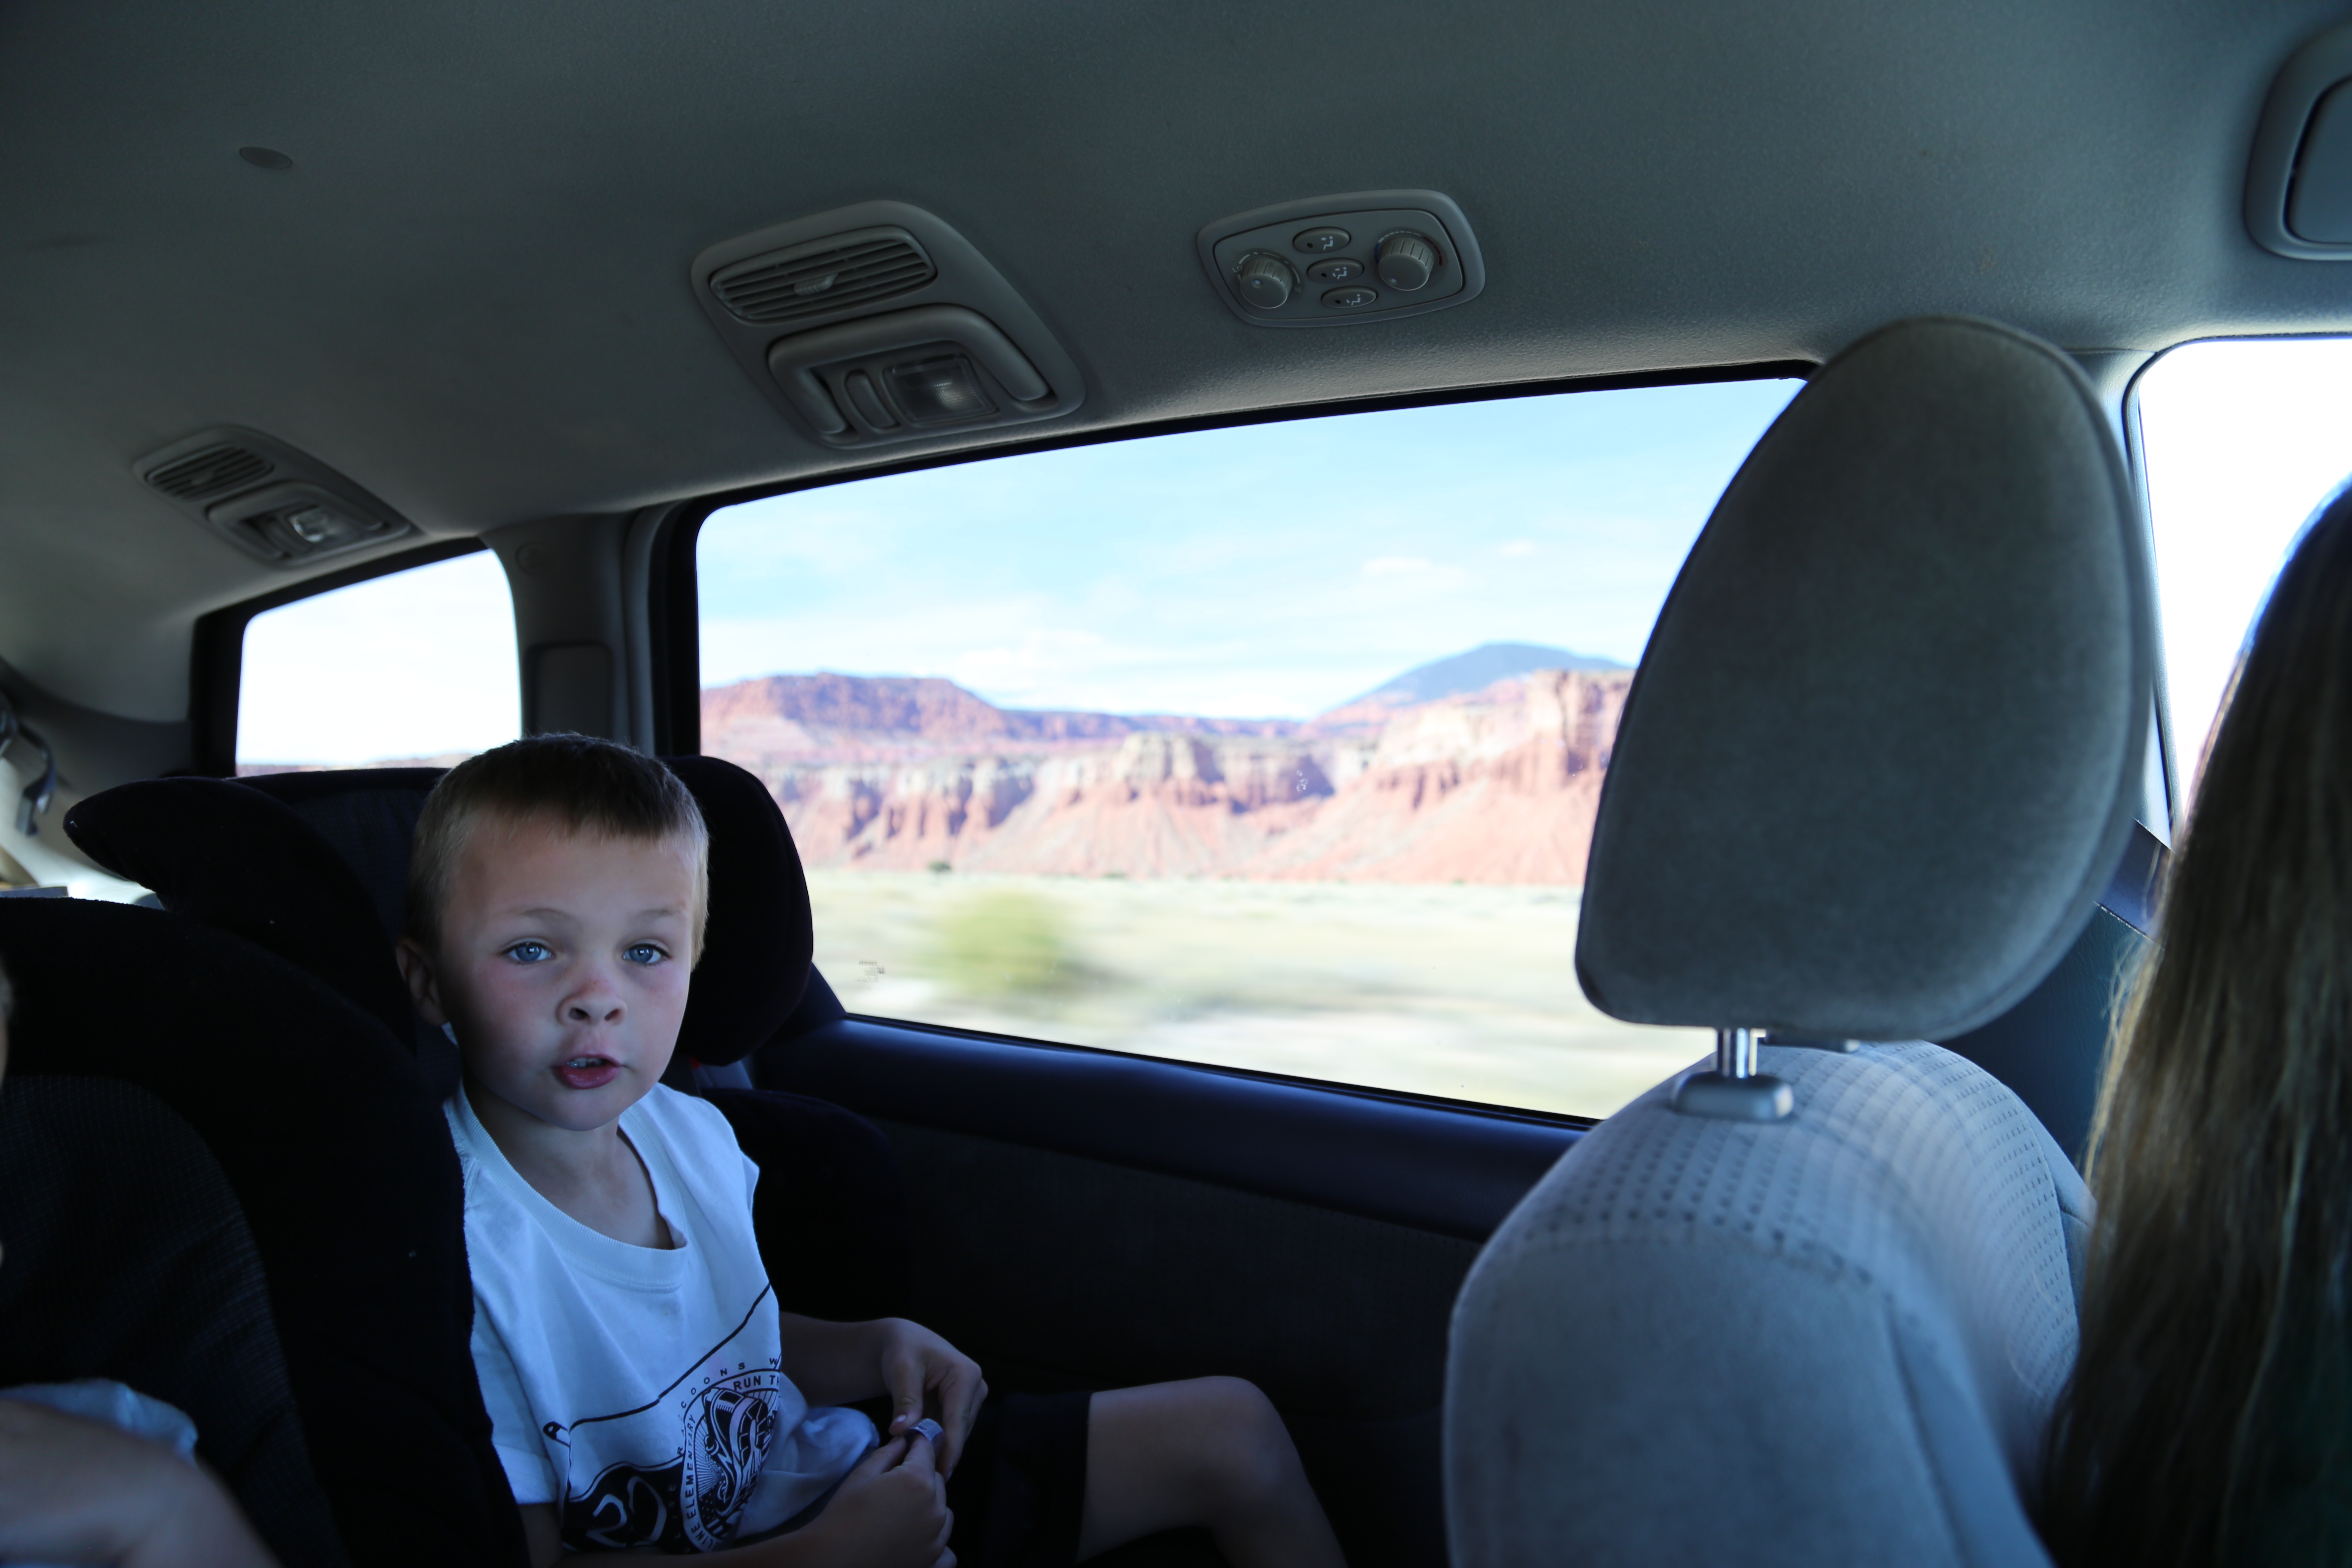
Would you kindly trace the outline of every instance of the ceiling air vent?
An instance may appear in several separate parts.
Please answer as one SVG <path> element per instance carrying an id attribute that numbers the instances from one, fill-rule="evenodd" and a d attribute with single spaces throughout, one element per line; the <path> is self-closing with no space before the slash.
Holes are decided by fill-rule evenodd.
<path id="1" fill-rule="evenodd" d="M 270 474 L 273 467 L 268 459 L 245 447 L 225 443 L 206 447 L 194 454 L 165 463 L 144 475 L 148 483 L 169 495 L 187 500 L 246 487 Z"/>
<path id="2" fill-rule="evenodd" d="M 381 501 L 316 459 L 256 430 L 216 426 L 149 455 L 131 466 L 134 473 L 182 513 L 255 558 L 286 569 L 410 535 L 414 526 Z"/>
<path id="3" fill-rule="evenodd" d="M 1003 426 L 1064 416 L 1079 407 L 1086 392 L 1079 368 L 1023 296 L 961 234 L 937 216 L 901 202 L 871 201 L 810 216 L 712 244 L 694 258 L 688 277 L 697 303 L 754 383 L 809 438 L 832 447 L 960 439 Z"/>
<path id="4" fill-rule="evenodd" d="M 927 285 L 938 275 L 936 267 L 910 234 L 898 227 L 874 227 L 758 257 L 713 274 L 709 284 L 719 301 L 739 320 L 761 326 L 795 323 L 895 298 Z"/>

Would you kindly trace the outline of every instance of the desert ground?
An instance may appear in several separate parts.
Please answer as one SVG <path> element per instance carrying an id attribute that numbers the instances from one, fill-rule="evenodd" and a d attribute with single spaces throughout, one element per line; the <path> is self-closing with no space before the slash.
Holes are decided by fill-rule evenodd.
<path id="1" fill-rule="evenodd" d="M 1706 1033 L 1621 1025 L 1583 999 L 1572 972 L 1579 890 L 1559 887 L 1166 879 L 822 869 L 810 872 L 818 965 L 852 1012 L 1498 1104 L 1600 1118 L 1713 1048 Z"/>

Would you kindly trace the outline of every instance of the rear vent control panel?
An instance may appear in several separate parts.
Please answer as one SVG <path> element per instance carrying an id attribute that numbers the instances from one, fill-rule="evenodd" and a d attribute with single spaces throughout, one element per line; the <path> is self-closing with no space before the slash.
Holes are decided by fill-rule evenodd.
<path id="1" fill-rule="evenodd" d="M 142 458 L 132 466 L 136 476 L 163 500 L 249 555 L 288 568 L 413 533 L 407 520 L 324 465 L 257 432 L 225 426 L 199 433 Z"/>
<path id="2" fill-rule="evenodd" d="M 941 219 L 906 204 L 875 201 L 787 224 L 710 247 L 693 263 L 693 287 L 707 315 L 760 388 L 810 435 L 829 447 L 848 447 L 952 436 L 973 430 L 1058 416 L 1077 408 L 1085 392 L 1076 365 L 1019 294 L 973 247 Z"/>
<path id="3" fill-rule="evenodd" d="M 1465 302 L 1484 289 L 1483 259 L 1459 205 L 1434 191 L 1385 191 L 1311 199 L 1249 211 L 1207 226 L 1197 236 L 1201 258 L 1227 308 L 1255 326 L 1308 327 L 1419 314 Z"/>

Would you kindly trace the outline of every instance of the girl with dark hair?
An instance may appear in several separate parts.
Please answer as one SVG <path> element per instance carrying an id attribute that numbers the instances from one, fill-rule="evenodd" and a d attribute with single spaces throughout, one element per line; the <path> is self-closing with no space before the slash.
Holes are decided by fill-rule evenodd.
<path id="1" fill-rule="evenodd" d="M 2044 1510 L 2045 1537 L 2063 1564 L 2336 1563 L 2352 1560 L 2352 489 L 2324 508 L 2273 589 L 2210 744 L 2192 819 L 2175 855 L 2161 904 L 2161 947 L 2135 982 L 2119 1021 L 2093 1132 L 2090 1179 L 2099 1205 L 2083 1302 L 2081 1355 L 2054 1421 Z"/>

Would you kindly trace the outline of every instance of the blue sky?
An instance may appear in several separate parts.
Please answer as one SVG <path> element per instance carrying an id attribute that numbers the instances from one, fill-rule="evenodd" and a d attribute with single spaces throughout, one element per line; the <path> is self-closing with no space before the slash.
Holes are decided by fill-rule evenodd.
<path id="1" fill-rule="evenodd" d="M 1492 641 L 1541 642 L 1634 663 L 1672 578 L 1722 488 L 1796 384 L 1768 382 L 1580 394 L 1279 423 L 1054 451 L 800 492 L 729 509 L 705 524 L 698 560 L 705 684 L 786 670 L 944 676 L 1002 705 L 1303 718 L 1336 705 L 1412 666 Z"/>
<path id="2" fill-rule="evenodd" d="M 712 519 L 700 559 L 706 680 L 814 668 L 950 677 L 1001 704 L 1303 717 L 1343 700 L 1415 664 L 1495 639 L 1549 643 L 1633 663 L 1690 541 L 1740 458 L 1793 389 L 1761 383 L 1588 394 L 1286 423 L 983 462 L 757 501 Z M 2277 340 L 2188 345 L 2151 366 L 2139 386 L 2176 748 L 2184 773 L 2192 767 L 2242 638 L 2304 520 L 2352 468 L 2352 340 Z M 487 552 L 320 596 L 256 617 L 247 637 L 238 753 L 243 760 L 341 762 L 478 750 L 517 732 L 511 601 Z"/>

